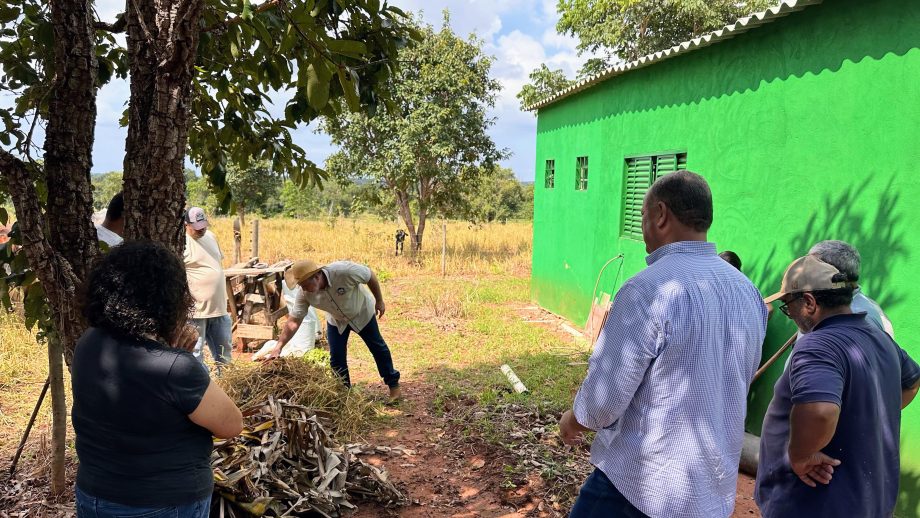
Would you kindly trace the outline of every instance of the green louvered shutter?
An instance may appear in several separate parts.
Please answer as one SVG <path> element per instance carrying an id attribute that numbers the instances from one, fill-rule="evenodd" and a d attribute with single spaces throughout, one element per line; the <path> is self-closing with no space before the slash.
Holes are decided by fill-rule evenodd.
<path id="1" fill-rule="evenodd" d="M 626 173 L 624 191 L 624 205 L 623 236 L 642 239 L 641 218 L 641 210 L 645 194 L 651 184 L 653 172 L 653 162 L 652 157 L 639 157 L 626 159 Z"/>
<path id="2" fill-rule="evenodd" d="M 676 154 L 667 154 L 654 157 L 655 165 L 653 178 L 656 179 L 666 174 L 680 170 L 686 169 L 687 159 L 686 153 L 678 153 Z"/>

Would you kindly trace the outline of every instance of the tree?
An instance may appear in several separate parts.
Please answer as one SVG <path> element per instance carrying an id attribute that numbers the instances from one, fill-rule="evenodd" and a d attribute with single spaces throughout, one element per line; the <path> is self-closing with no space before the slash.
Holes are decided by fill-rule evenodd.
<path id="1" fill-rule="evenodd" d="M 227 169 L 227 182 L 241 225 L 245 225 L 246 210 L 260 212 L 271 195 L 277 193 L 282 181 L 271 169 L 270 163 L 265 161 L 255 162 L 246 167 L 231 164 Z"/>
<path id="2" fill-rule="evenodd" d="M 14 0 L 0 3 L 0 91 L 15 101 L 11 108 L 0 108 L 0 194 L 9 194 L 15 208 L 22 254 L 2 256 L 18 273 L 17 282 L 2 284 L 4 289 L 25 287 L 37 305 L 26 305 L 27 321 L 37 323 L 48 338 L 54 421 L 52 492 L 60 494 L 64 490 L 63 455 L 66 411 L 63 396 L 63 356 L 69 363 L 76 340 L 85 329 L 76 309 L 76 293 L 99 249 L 91 219 L 93 203 L 90 175 L 98 88 L 115 76 L 130 78 L 130 98 L 122 122 L 128 126 L 124 167 L 126 237 L 158 240 L 179 253 L 184 245 L 180 217 L 185 204 L 183 168 L 187 151 L 218 191 L 226 195 L 226 164 L 268 160 L 279 174 L 287 174 L 301 185 L 320 182 L 324 175 L 291 140 L 289 129 L 323 115 L 333 117 L 344 111 L 375 112 L 379 103 L 389 103 L 388 79 L 396 71 L 398 50 L 414 35 L 403 12 L 378 0 L 268 0 L 256 6 L 248 0 L 132 0 L 114 21 L 96 20 L 91 0 Z M 291 94 L 283 114 L 276 117 L 267 109 L 270 90 Z M 38 163 L 32 138 L 37 124 L 44 124 L 43 163 Z M 121 48 L 115 35 L 124 32 L 127 46 Z"/>
<path id="3" fill-rule="evenodd" d="M 482 42 L 471 37 L 467 41 L 458 37 L 450 30 L 447 13 L 443 25 L 438 33 L 430 26 L 422 27 L 422 41 L 403 52 L 404 67 L 390 82 L 397 110 L 372 118 L 356 112 L 340 118 L 330 117 L 323 118 L 323 127 L 340 150 L 328 158 L 326 166 L 331 173 L 343 178 L 368 178 L 395 197 L 396 207 L 408 230 L 413 250 L 420 249 L 427 219 L 431 214 L 450 209 L 464 201 L 464 194 L 475 186 L 483 170 L 489 170 L 506 152 L 498 150 L 486 131 L 494 122 L 485 113 L 493 105 L 500 84 L 489 76 L 493 59 L 482 53 Z"/>
<path id="4" fill-rule="evenodd" d="M 578 53 L 600 53 L 602 57 L 589 59 L 578 74 L 578 80 L 596 75 L 619 61 L 631 61 L 717 29 L 746 15 L 763 9 L 773 4 L 773 0 L 559 0 L 557 8 L 561 16 L 556 28 L 559 33 L 572 35 L 578 38 Z M 545 77 L 545 64 L 531 73 L 531 84 L 525 85 L 518 97 L 525 94 L 530 102 L 521 104 L 529 106 L 562 90 L 569 85 L 557 80 L 542 90 L 537 80 Z M 545 95 L 533 96 L 535 90 Z"/>
<path id="5" fill-rule="evenodd" d="M 579 39 L 578 52 L 593 52 L 600 51 L 606 53 L 608 64 L 618 58 L 628 62 L 719 28 L 747 14 L 763 9 L 772 4 L 771 0 L 559 0 L 558 9 L 561 16 L 556 28 L 560 33 L 574 35 Z"/>
<path id="6" fill-rule="evenodd" d="M 530 208 L 528 214 L 528 190 L 515 178 L 511 169 L 496 166 L 491 170 L 483 173 L 482 181 L 475 188 L 466 194 L 466 202 L 461 213 L 448 214 L 449 216 L 467 219 L 474 223 L 478 223 L 498 221 L 503 223 L 511 219 L 532 219 L 532 188 L 530 196 Z"/>
<path id="7" fill-rule="evenodd" d="M 530 83 L 523 86 L 521 90 L 516 96 L 520 102 L 521 109 L 525 110 L 530 106 L 572 85 L 574 82 L 566 78 L 563 69 L 550 70 L 545 63 L 540 66 L 529 74 Z"/>

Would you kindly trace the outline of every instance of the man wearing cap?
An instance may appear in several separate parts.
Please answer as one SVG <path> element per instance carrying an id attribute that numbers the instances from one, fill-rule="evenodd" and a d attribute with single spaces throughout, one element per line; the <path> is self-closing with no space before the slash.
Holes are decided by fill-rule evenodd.
<path id="1" fill-rule="evenodd" d="M 231 321 L 228 313 L 226 285 L 222 264 L 223 256 L 215 236 L 208 230 L 208 221 L 204 212 L 200 207 L 192 207 L 185 212 L 186 244 L 184 254 L 184 261 L 190 290 L 195 302 L 195 310 L 191 323 L 197 328 L 199 337 L 193 353 L 199 360 L 204 361 L 202 347 L 207 343 L 220 373 L 220 366 L 229 363 L 231 359 Z"/>
<path id="2" fill-rule="evenodd" d="M 764 518 L 798 516 L 821 517 L 851 516 L 868 517 L 892 516 L 897 498 L 899 478 L 899 443 L 901 412 L 913 399 L 920 385 L 920 367 L 883 331 L 868 320 L 865 313 L 853 313 L 850 308 L 857 282 L 811 254 L 794 261 L 785 272 L 780 292 L 767 298 L 766 302 L 781 301 L 780 310 L 793 320 L 803 334 L 793 351 L 789 366 L 777 382 L 763 425 L 755 498 Z"/>
<path id="3" fill-rule="evenodd" d="M 372 270 L 366 266 L 347 261 L 340 261 L 322 265 L 310 260 L 296 261 L 285 273 L 285 282 L 290 290 L 299 285 L 302 291 L 289 311 L 288 319 L 281 333 L 275 348 L 265 359 L 277 357 L 285 344 L 297 331 L 310 306 L 323 310 L 327 316 L 327 337 L 330 347 L 330 362 L 333 369 L 342 379 L 346 386 L 351 386 L 347 362 L 347 344 L 350 333 L 354 331 L 362 338 L 373 356 L 380 376 L 388 387 L 391 399 L 397 399 L 400 395 L 399 382 L 400 374 L 394 367 L 390 351 L 379 330 L 377 319 L 385 314 L 385 305 L 379 282 Z M 365 284 L 371 293 L 360 287 Z"/>

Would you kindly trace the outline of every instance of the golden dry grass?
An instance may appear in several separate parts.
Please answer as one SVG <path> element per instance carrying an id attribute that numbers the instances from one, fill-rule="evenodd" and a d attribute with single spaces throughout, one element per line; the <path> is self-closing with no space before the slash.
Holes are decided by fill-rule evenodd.
<path id="1" fill-rule="evenodd" d="M 364 263 L 372 267 L 382 279 L 414 274 L 441 274 L 443 228 L 440 220 L 429 222 L 423 240 L 423 249 L 417 257 L 411 256 L 409 239 L 405 243 L 405 256 L 394 256 L 396 229 L 402 227 L 397 223 L 368 218 L 315 221 L 277 218 L 260 221 L 259 257 L 262 262 L 271 263 L 284 259 L 312 259 L 322 263 L 342 259 Z M 464 275 L 475 274 L 529 276 L 531 262 L 532 224 L 528 222 L 493 223 L 476 226 L 463 222 L 448 221 L 446 225 L 447 242 L 446 275 Z M 233 262 L 233 241 L 232 218 L 214 218 L 211 229 L 217 237 L 225 256 L 225 267 Z M 251 256 L 251 225 L 248 220 L 242 233 L 242 257 L 244 261 Z"/>
<path id="2" fill-rule="evenodd" d="M 0 316 L 0 453 L 4 456 L 11 455 L 21 437 L 47 376 L 47 349 L 45 344 L 38 343 L 32 333 L 26 329 L 20 316 L 14 313 Z M 42 436 L 49 434 L 51 419 L 50 392 L 46 397 L 37 417 L 30 438 L 41 442 Z M 65 371 L 65 384 L 68 412 L 70 405 L 70 385 L 69 376 Z M 25 459 L 42 452 L 27 450 L 24 454 Z M 0 466 L 6 466 L 9 459 L 1 459 Z"/>

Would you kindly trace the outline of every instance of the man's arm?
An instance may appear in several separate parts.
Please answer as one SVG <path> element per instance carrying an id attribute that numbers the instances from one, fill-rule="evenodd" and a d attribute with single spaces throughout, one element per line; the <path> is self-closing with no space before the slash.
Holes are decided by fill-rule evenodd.
<path id="1" fill-rule="evenodd" d="M 656 344 L 661 336 L 656 317 L 648 312 L 650 304 L 639 289 L 627 283 L 618 292 L 591 357 L 587 376 L 577 394 L 572 409 L 563 414 L 559 424 L 563 440 L 570 445 L 580 442 L 582 433 L 589 430 L 601 430 L 614 424 L 621 416 L 632 400 L 636 391 L 644 379 L 650 363 L 657 355 Z"/>
<path id="2" fill-rule="evenodd" d="M 370 278 L 367 285 L 375 299 L 375 309 L 378 318 L 382 318 L 385 312 L 385 305 L 380 284 L 373 270 L 371 270 Z"/>
<path id="3" fill-rule="evenodd" d="M 827 446 L 835 434 L 841 408 L 834 403 L 822 402 L 793 404 L 790 420 L 790 438 L 788 452 L 791 465 L 794 471 L 804 483 L 815 488 L 817 483 L 828 484 L 831 480 L 834 466 L 840 465 L 840 461 L 823 454 L 820 450 Z"/>
<path id="4" fill-rule="evenodd" d="M 299 318 L 289 317 L 282 327 L 276 346 L 266 355 L 259 360 L 269 360 L 280 356 L 281 351 L 288 341 L 292 338 L 299 328 L 303 320 L 303 317 Z"/>

